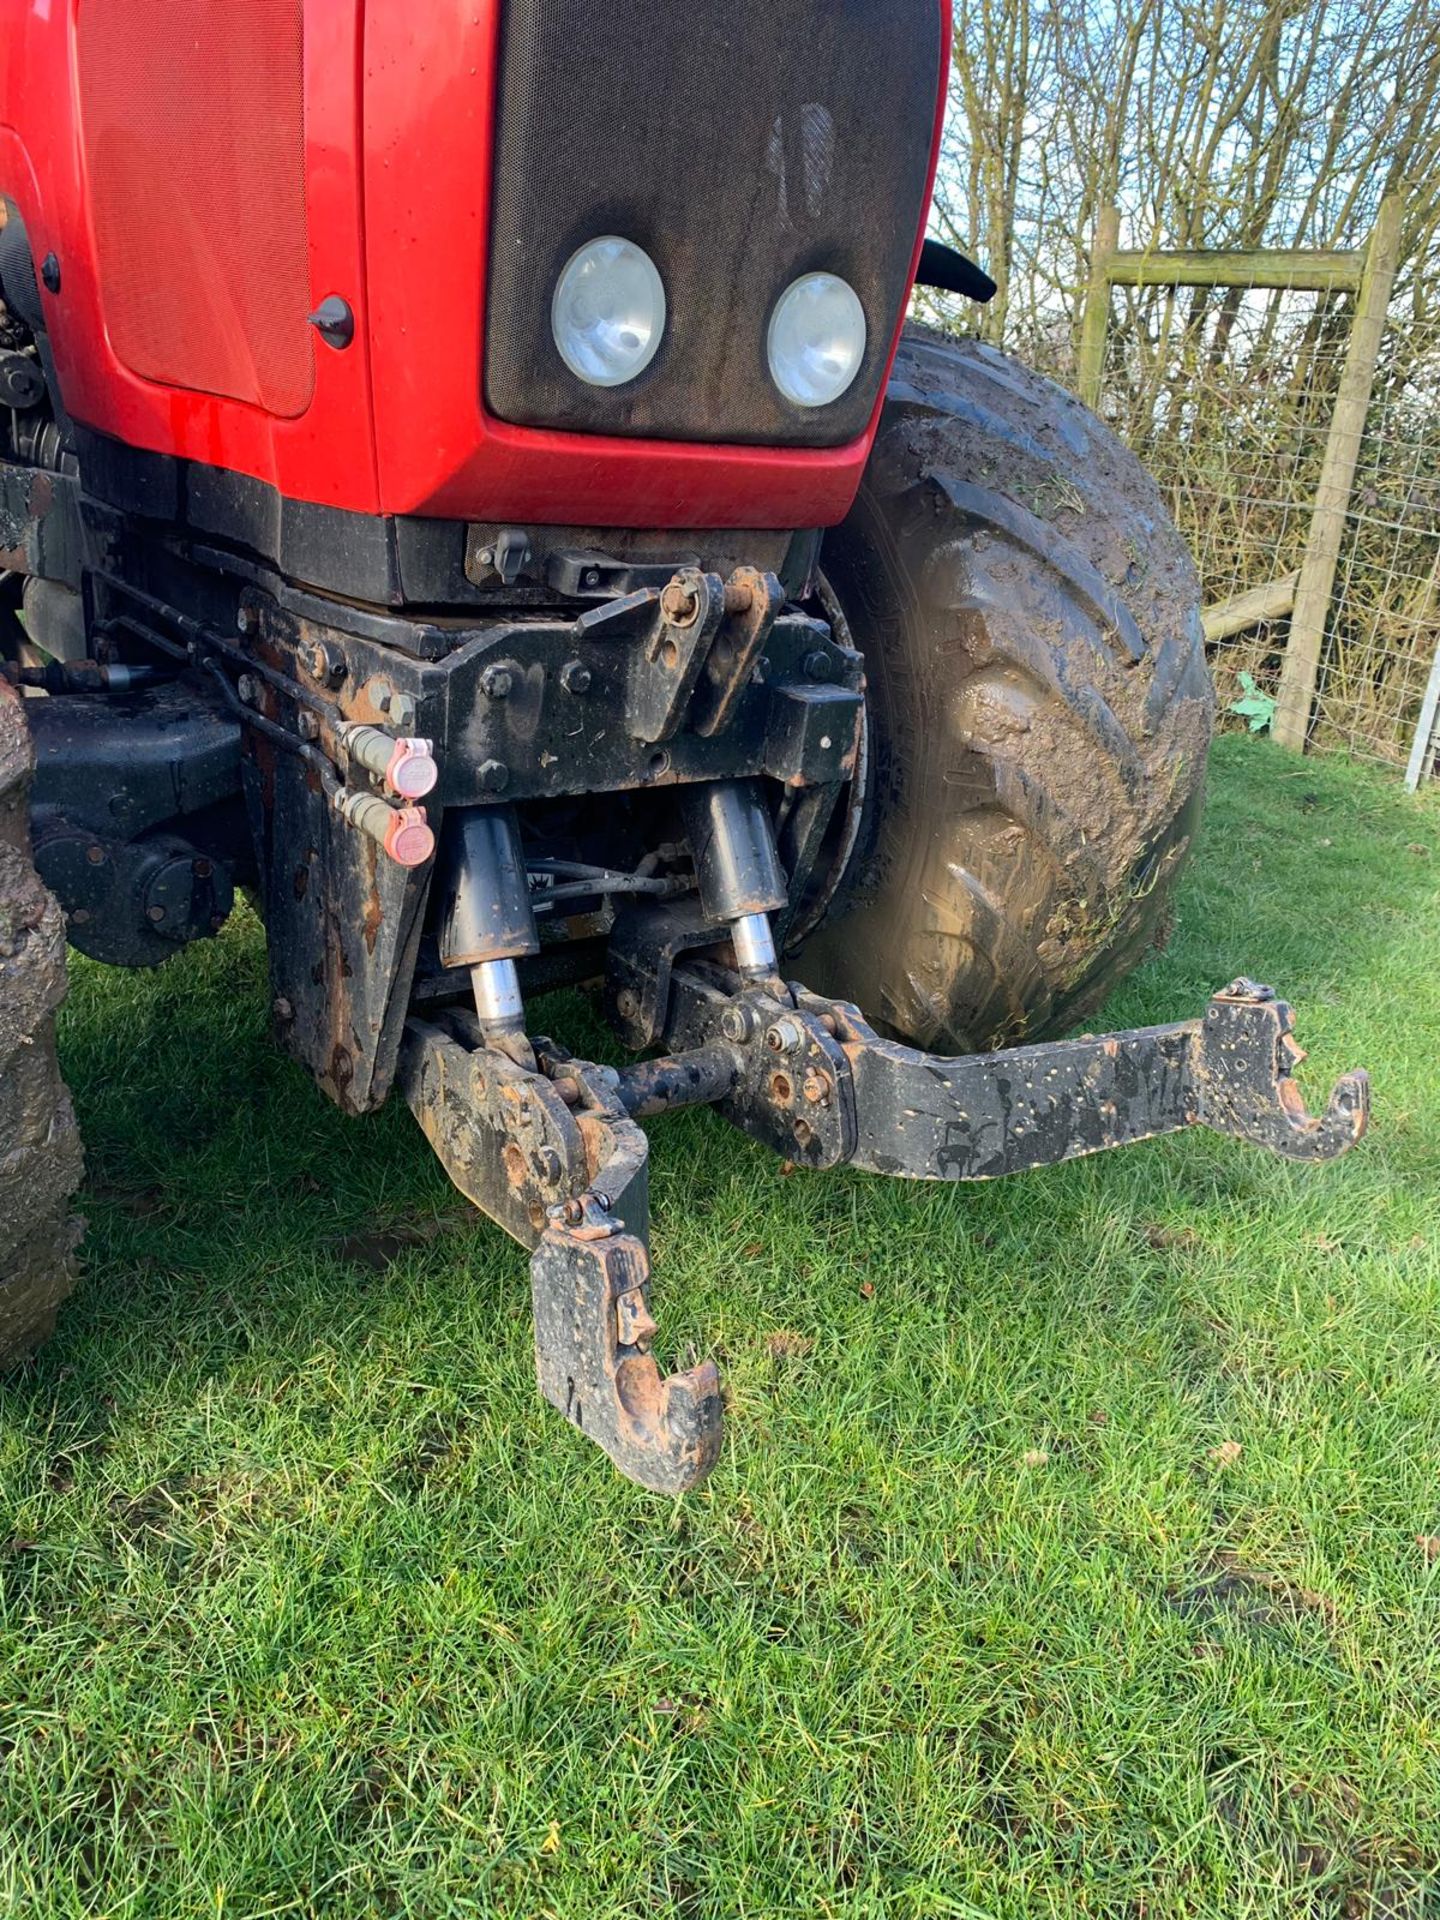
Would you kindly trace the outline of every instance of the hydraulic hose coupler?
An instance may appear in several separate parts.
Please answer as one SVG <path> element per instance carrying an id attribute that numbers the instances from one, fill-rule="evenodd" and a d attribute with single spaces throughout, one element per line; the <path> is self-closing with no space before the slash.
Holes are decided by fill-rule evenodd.
<path id="1" fill-rule="evenodd" d="M 414 737 L 396 737 L 377 727 L 359 723 L 349 723 L 337 728 L 336 737 L 350 760 L 381 779 L 387 791 L 404 800 L 417 801 L 432 791 L 439 779 L 431 740 Z"/>
<path id="2" fill-rule="evenodd" d="M 376 795 L 341 791 L 335 796 L 334 805 L 341 817 L 376 841 L 390 858 L 403 868 L 420 867 L 431 858 L 435 849 L 435 838 L 422 807 L 393 807 Z"/>

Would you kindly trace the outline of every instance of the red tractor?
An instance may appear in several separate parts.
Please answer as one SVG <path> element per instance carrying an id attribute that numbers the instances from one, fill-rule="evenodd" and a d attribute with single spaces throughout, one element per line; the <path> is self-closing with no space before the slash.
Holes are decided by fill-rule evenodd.
<path id="1" fill-rule="evenodd" d="M 1318 1119 L 1294 1091 L 1289 1009 L 1245 980 L 1179 1025 L 1061 1042 L 1156 939 L 1196 822 L 1212 714 L 1193 567 L 1140 465 L 1075 399 L 991 349 L 903 326 L 915 280 L 985 297 L 985 275 L 923 234 L 939 143 L 950 33 L 947 0 L 606 0 L 0 0 L 0 1352 L 32 1346 L 70 1285 L 79 1146 L 52 1047 L 66 940 L 104 962 L 150 967 L 220 930 L 243 888 L 266 924 L 276 1038 L 339 1106 L 358 1115 L 401 1093 L 463 1193 L 530 1248 L 540 1389 L 634 1480 L 670 1492 L 698 1482 L 719 1449 L 722 1401 L 713 1364 L 662 1377 L 651 1349 L 644 1116 L 703 1102 L 796 1163 L 943 1180 L 988 1178 L 1201 1123 L 1312 1161 L 1343 1151 L 1366 1122 L 1364 1075 L 1347 1075 Z M 636 1065 L 601 1068 L 527 1031 L 526 998 L 551 984 L 596 981 Z"/>

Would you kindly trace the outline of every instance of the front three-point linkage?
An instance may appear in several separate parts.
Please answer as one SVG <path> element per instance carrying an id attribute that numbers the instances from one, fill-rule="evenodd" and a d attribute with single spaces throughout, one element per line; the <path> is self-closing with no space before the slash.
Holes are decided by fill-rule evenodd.
<path id="1" fill-rule="evenodd" d="M 410 1020 L 400 1063 L 400 1085 L 454 1183 L 480 1208 L 533 1250 L 532 1285 L 538 1378 L 545 1397 L 602 1446 L 626 1475 L 657 1491 L 678 1492 L 699 1482 L 714 1463 L 722 1436 L 719 1385 L 713 1362 L 663 1379 L 650 1350 L 647 1141 L 629 1111 L 664 1099 L 668 1076 L 652 1067 L 637 1070 L 625 1090 L 615 1072 L 578 1061 L 526 1033 L 516 960 L 539 947 L 514 809 L 497 807 L 457 814 L 448 825 L 439 947 L 444 966 L 470 971 L 475 1009 Z M 675 1077 L 675 1088 L 709 1101 L 724 1091 L 730 1064 L 700 1051 Z"/>
<path id="2" fill-rule="evenodd" d="M 672 1493 L 697 1484 L 716 1461 L 721 1437 L 720 1385 L 710 1362 L 664 1378 L 651 1354 L 646 1141 L 634 1118 L 705 1103 L 789 1159 L 820 1169 L 844 1165 L 920 1180 L 996 1178 L 1201 1124 L 1302 1161 L 1334 1158 L 1361 1137 L 1369 1110 L 1365 1073 L 1345 1074 L 1319 1117 L 1307 1114 L 1291 1073 L 1300 1058 L 1289 1008 L 1268 989 L 1241 979 L 1214 996 L 1200 1020 L 954 1059 L 939 1059 L 879 1037 L 852 1005 L 827 1000 L 778 979 L 767 917 L 783 895 L 759 795 L 739 784 L 699 788 L 687 804 L 700 900 L 648 905 L 622 915 L 611 941 L 610 1008 L 626 1040 L 667 1054 L 620 1071 L 574 1060 L 545 1040 L 527 1040 L 509 973 L 492 974 L 482 919 L 514 952 L 515 924 L 506 929 L 507 870 L 512 921 L 519 921 L 523 866 L 498 809 L 479 832 L 500 834 L 508 853 L 487 852 L 483 911 L 461 885 L 441 939 L 448 964 L 476 967 L 476 1012 L 411 1022 L 401 1076 L 410 1102 L 456 1185 L 533 1251 L 532 1273 L 537 1369 L 543 1394 L 641 1485 Z"/>
<path id="3" fill-rule="evenodd" d="M 647 1140 L 626 1109 L 656 1097 L 665 1077 L 651 1065 L 630 1078 L 572 1059 L 543 1039 L 534 1041 L 535 1066 L 526 1068 L 486 1041 L 478 1020 L 468 1014 L 448 1014 L 433 1022 L 412 1021 L 401 1069 L 406 1096 L 453 1181 L 472 1201 L 533 1251 L 531 1266 L 537 1375 L 544 1396 L 606 1451 L 625 1475 L 656 1491 L 675 1493 L 697 1484 L 716 1462 L 722 1429 L 719 1381 L 712 1361 L 664 1378 L 650 1350 L 654 1326 L 649 1310 Z M 703 1098 L 713 1098 L 730 1069 L 728 1060 L 705 1058 L 677 1069 L 677 1081 Z"/>

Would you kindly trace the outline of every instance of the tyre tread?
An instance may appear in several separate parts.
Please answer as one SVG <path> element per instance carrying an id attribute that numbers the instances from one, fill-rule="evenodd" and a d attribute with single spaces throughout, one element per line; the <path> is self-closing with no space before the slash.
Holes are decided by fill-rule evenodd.
<path id="1" fill-rule="evenodd" d="M 910 328 L 903 338 L 875 451 L 852 517 L 827 540 L 823 564 L 866 658 L 878 733 L 872 827 L 851 870 L 852 900 L 814 940 L 803 964 L 823 988 L 869 1004 L 892 1029 L 933 1050 L 963 1050 L 1036 1038 L 1086 1016 L 1166 924 L 1165 902 L 1197 821 L 1213 708 L 1193 565 L 1139 461 L 1071 395 L 992 349 Z"/>
<path id="2" fill-rule="evenodd" d="M 58 1307 L 75 1285 L 74 1251 L 81 1230 L 69 1207 L 84 1167 L 72 1105 L 60 1074 L 55 1043 L 55 1014 L 66 993 L 66 958 L 63 915 L 36 873 L 30 855 L 26 801 L 33 762 L 22 699 L 0 678 L 0 1369 L 16 1364 L 48 1336 Z"/>

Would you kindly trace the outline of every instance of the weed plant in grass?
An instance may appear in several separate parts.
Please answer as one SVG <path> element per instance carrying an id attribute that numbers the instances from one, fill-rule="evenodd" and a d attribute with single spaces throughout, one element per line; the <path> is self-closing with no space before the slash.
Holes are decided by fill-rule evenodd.
<path id="1" fill-rule="evenodd" d="M 1235 972 L 1272 979 L 1298 1006 L 1312 1096 L 1355 1063 L 1375 1073 L 1376 1124 L 1350 1159 L 1308 1171 L 1199 1133 L 981 1188 L 944 1189 L 795 1174 L 703 1112 L 653 1128 L 657 1298 L 673 1351 L 715 1351 L 732 1395 L 726 1454 L 700 1494 L 669 1504 L 625 1483 L 535 1395 L 525 1254 L 461 1207 L 404 1110 L 346 1122 L 267 1046 L 263 945 L 252 921 L 157 973 L 124 976 L 76 964 L 63 1045 L 89 1148 L 87 1275 L 52 1346 L 0 1396 L 0 1913 L 30 1916 L 676 1916 L 676 1920 L 833 1916 L 1422 1917 L 1440 1901 L 1440 1084 L 1440 812 L 1375 777 L 1230 738 L 1217 748 L 1207 837 L 1183 889 L 1175 938 L 1105 1010 L 1117 1027 L 1190 1015 Z M 571 996 L 543 1009 L 544 1024 L 584 1049 L 600 1043 L 590 1010 Z"/>

